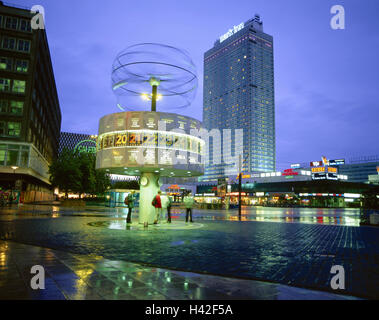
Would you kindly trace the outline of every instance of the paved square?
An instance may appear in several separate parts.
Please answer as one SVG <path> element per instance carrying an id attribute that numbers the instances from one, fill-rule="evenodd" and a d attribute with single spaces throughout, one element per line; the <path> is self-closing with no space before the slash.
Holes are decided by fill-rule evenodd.
<path id="1" fill-rule="evenodd" d="M 48 215 L 0 215 L 0 239 L 49 248 L 84 257 L 93 255 L 121 263 L 137 263 L 147 267 L 173 270 L 234 278 L 261 280 L 279 284 L 375 299 L 379 298 L 379 228 L 366 226 L 361 227 L 313 224 L 212 220 L 212 212 L 199 212 L 209 215 L 210 219 L 197 219 L 194 225 L 177 221 L 184 219 L 179 212 L 170 227 L 166 225 L 144 229 L 135 222 L 130 226 L 126 225 L 125 218 L 113 213 L 112 215 L 102 214 L 59 215 L 54 217 L 55 212 Z M 333 291 L 330 286 L 331 275 L 330 270 L 333 265 L 342 265 L 345 269 L 346 289 L 341 292 Z M 53 268 L 52 276 L 60 286 L 66 285 L 66 277 L 59 278 L 60 274 L 65 274 L 68 268 L 75 270 L 78 263 L 75 259 L 65 263 L 65 268 Z M 101 275 L 116 280 L 119 275 L 106 269 L 108 264 L 95 267 L 96 272 L 101 271 Z M 181 289 L 174 286 L 163 292 L 159 290 L 149 291 L 152 297 L 159 297 L 159 293 L 169 297 Z M 232 286 L 221 293 L 230 297 L 247 291 Z M 212 282 L 208 281 L 200 296 L 206 297 Z M 31 252 L 26 267 L 38 261 Z M 108 296 L 112 291 L 112 284 L 102 286 Z M 140 275 L 144 281 L 153 281 L 149 273 Z M 141 285 L 133 293 L 143 295 L 144 289 Z M 139 281 L 135 271 L 127 275 Z M 6 279 L 10 271 L 5 269 L 2 273 Z M 132 294 L 124 288 L 121 294 Z M 9 280 L 3 282 L 10 286 Z M 195 212 L 195 219 L 199 213 Z"/>

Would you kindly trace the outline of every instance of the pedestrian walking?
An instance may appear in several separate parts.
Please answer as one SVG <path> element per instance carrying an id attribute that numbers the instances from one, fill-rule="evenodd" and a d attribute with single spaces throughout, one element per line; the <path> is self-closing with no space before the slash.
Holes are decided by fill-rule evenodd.
<path id="1" fill-rule="evenodd" d="M 167 223 L 171 223 L 171 210 L 172 200 L 170 196 L 169 197 L 166 193 L 162 195 L 161 194 L 162 211 L 167 210 Z"/>
<path id="2" fill-rule="evenodd" d="M 184 203 L 186 210 L 186 222 L 188 222 L 189 217 L 190 219 L 191 224 L 193 222 L 192 215 L 192 209 L 195 202 L 194 197 L 193 198 L 192 193 L 189 193 L 184 199 Z"/>
<path id="3" fill-rule="evenodd" d="M 134 207 L 134 190 L 127 195 L 127 196 L 124 201 L 125 205 L 127 205 L 128 209 L 127 220 L 127 224 L 129 224 L 131 223 L 131 219 L 132 211 Z"/>
<path id="4" fill-rule="evenodd" d="M 229 210 L 230 204 L 230 198 L 231 197 L 227 196 L 225 198 L 225 209 L 228 210 Z"/>
<path id="5" fill-rule="evenodd" d="M 152 202 L 152 204 L 155 208 L 155 215 L 156 215 L 155 219 L 154 224 L 156 224 L 160 221 L 162 213 L 162 208 L 161 195 L 161 191 L 159 190 L 157 195 L 154 198 Z"/>

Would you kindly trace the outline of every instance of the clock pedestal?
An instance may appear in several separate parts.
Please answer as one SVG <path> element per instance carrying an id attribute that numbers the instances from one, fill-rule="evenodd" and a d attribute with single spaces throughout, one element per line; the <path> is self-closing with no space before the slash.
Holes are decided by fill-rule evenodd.
<path id="1" fill-rule="evenodd" d="M 140 191 L 139 210 L 139 223 L 144 225 L 147 221 L 149 225 L 154 223 L 155 217 L 155 209 L 152 205 L 153 198 L 155 197 L 160 189 L 159 183 L 159 179 L 160 175 L 156 173 L 141 172 L 141 177 Z"/>

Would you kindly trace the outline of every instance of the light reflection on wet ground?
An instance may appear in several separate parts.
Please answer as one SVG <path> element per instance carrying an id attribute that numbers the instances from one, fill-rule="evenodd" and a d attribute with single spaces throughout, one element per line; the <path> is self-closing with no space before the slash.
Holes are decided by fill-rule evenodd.
<path id="1" fill-rule="evenodd" d="M 0 300 L 62 300 L 66 299 L 73 300 L 167 300 L 228 300 L 235 299 L 244 300 L 248 299 L 269 300 L 355 300 L 360 298 L 338 295 L 331 293 L 311 290 L 260 281 L 232 278 L 151 267 L 145 265 L 116 260 L 111 260 L 95 255 L 80 255 L 7 241 L 0 241 L 0 294 Z M 32 290 L 29 285 L 31 276 L 30 267 L 36 263 L 44 267 L 47 275 L 44 290 Z M 182 245 L 182 241 L 178 241 L 175 245 Z"/>
<path id="2" fill-rule="evenodd" d="M 241 212 L 241 221 L 261 221 L 274 222 L 297 223 L 307 223 L 314 224 L 333 225 L 358 226 L 360 225 L 362 213 L 359 209 L 328 209 L 306 208 L 283 208 L 261 207 L 256 207 L 252 208 L 244 208 Z M 218 212 L 212 216 L 204 215 L 204 218 L 210 218 L 210 220 L 216 220 L 220 219 L 239 221 L 238 211 L 236 210 L 230 211 Z"/>
<path id="3" fill-rule="evenodd" d="M 241 220 L 238 214 L 238 210 L 214 210 L 194 209 L 193 213 L 194 219 L 208 221 L 216 220 L 221 221 L 253 221 L 315 224 L 327 225 L 358 226 L 367 220 L 368 212 L 360 209 L 346 208 L 339 208 L 335 209 L 329 208 L 291 208 L 269 207 L 242 207 Z M 45 215 L 54 218 L 62 216 L 109 217 L 120 218 L 126 218 L 127 212 L 127 208 L 113 208 L 97 206 L 88 207 L 68 208 L 56 206 L 40 205 L 23 205 L 23 206 L 8 208 L 0 208 L 0 218 L 5 220 L 7 216 L 27 217 Z M 185 221 L 185 209 L 174 207 L 172 210 L 172 217 L 173 221 Z M 133 214 L 134 218 L 138 217 L 138 207 Z"/>
<path id="4" fill-rule="evenodd" d="M 163 230 L 183 230 L 198 229 L 203 227 L 204 225 L 200 223 L 187 223 L 179 221 L 174 223 L 161 222 L 161 223 L 154 225 L 154 224 L 147 227 L 135 221 L 133 223 L 129 224 L 126 223 L 126 220 L 122 219 L 116 219 L 118 220 L 97 221 L 88 223 L 89 226 L 96 227 L 106 228 L 114 230 L 120 230 L 141 231 L 145 231 L 143 232 L 149 231 L 151 232 Z"/>
<path id="5" fill-rule="evenodd" d="M 175 208 L 172 213 L 172 230 L 151 227 L 145 232 L 140 230 L 137 224 L 139 214 L 133 213 L 133 222 L 129 231 L 125 223 L 126 210 L 96 207 L 90 208 L 55 208 L 53 212 L 52 206 L 22 206 L 18 212 L 16 207 L 0 212 L 0 239 L 33 245 L 83 255 L 96 255 L 112 260 L 142 263 L 152 266 L 189 272 L 195 272 L 232 277 L 241 277 L 275 282 L 283 284 L 330 291 L 330 269 L 332 265 L 344 265 L 347 277 L 345 293 L 365 297 L 378 297 L 378 261 L 379 247 L 377 242 L 379 229 L 375 227 L 353 227 L 344 225 L 348 219 L 359 218 L 360 210 L 351 209 L 245 208 L 242 213 L 243 222 L 238 222 L 238 210 L 224 211 L 194 210 L 194 227 L 198 224 L 204 227 L 190 229 L 192 224 L 184 224 L 184 210 Z M 268 223 L 255 222 L 260 218 Z M 288 223 L 269 223 L 282 221 Z M 80 277 L 86 279 L 84 272 Z"/>

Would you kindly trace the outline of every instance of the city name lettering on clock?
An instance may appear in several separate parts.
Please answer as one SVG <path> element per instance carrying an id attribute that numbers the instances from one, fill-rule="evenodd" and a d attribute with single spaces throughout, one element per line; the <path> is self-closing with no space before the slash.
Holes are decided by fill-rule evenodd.
<path id="1" fill-rule="evenodd" d="M 221 43 L 228 38 L 239 31 L 244 28 L 244 23 L 242 23 L 238 25 L 233 27 L 234 28 L 229 29 L 227 33 L 226 33 L 220 37 L 220 43 Z"/>

